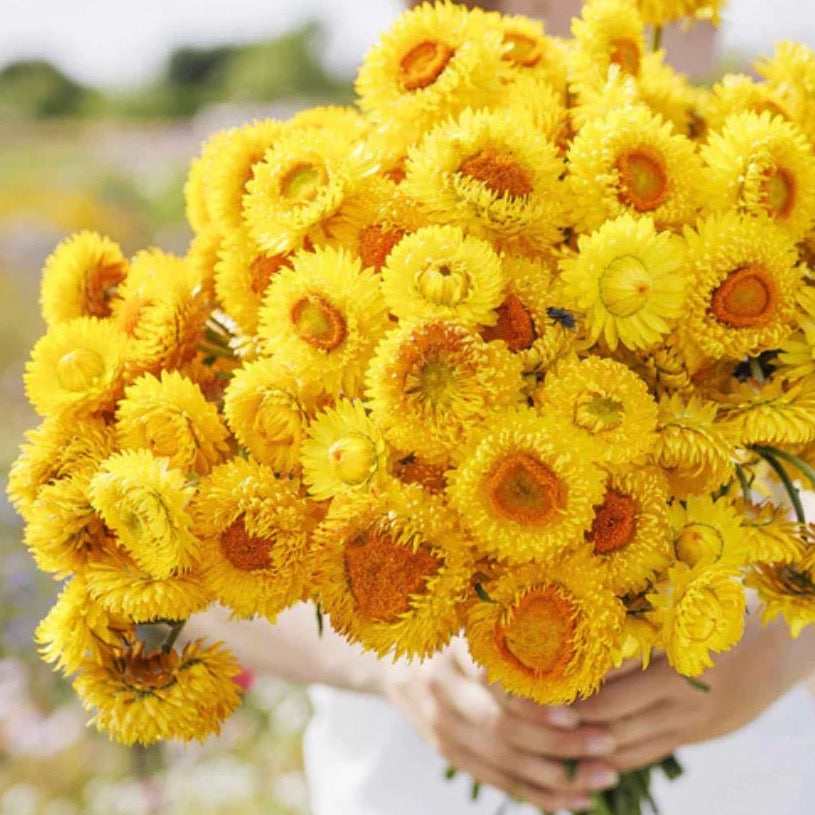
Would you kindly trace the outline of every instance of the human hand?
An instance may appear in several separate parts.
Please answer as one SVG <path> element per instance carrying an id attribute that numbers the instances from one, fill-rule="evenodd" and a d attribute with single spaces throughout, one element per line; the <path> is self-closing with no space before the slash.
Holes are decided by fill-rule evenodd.
<path id="1" fill-rule="evenodd" d="M 489 784 L 547 811 L 587 809 L 591 804 L 590 792 L 616 786 L 617 776 L 607 762 L 599 758 L 612 748 L 607 729 L 601 725 L 579 726 L 575 714 L 568 708 L 548 708 L 511 697 L 495 687 L 486 686 L 481 671 L 471 662 L 462 641 L 455 641 L 451 647 L 423 663 L 403 664 L 388 671 L 383 681 L 383 693 L 406 717 L 419 734 L 454 766 L 480 782 Z M 570 780 L 564 761 L 568 759 L 580 760 L 577 771 Z"/>
<path id="2" fill-rule="evenodd" d="M 733 649 L 717 658 L 715 665 L 701 677 L 710 690 L 705 692 L 693 686 L 670 666 L 664 657 L 656 658 L 646 671 L 622 670 L 612 677 L 598 694 L 573 706 L 582 723 L 607 726 L 615 742 L 615 749 L 609 760 L 614 768 L 623 772 L 652 764 L 682 746 L 708 740 L 733 731 L 748 723 L 785 692 L 815 670 L 815 631 L 808 629 L 797 641 L 791 638 L 785 624 L 774 624 L 763 630 L 754 619 L 748 624 L 743 640 Z"/>

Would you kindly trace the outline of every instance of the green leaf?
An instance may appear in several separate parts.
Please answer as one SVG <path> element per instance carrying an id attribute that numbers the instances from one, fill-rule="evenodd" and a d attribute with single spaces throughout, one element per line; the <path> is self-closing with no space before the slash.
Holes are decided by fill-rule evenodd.
<path id="1" fill-rule="evenodd" d="M 475 779 L 472 783 L 470 796 L 473 801 L 477 800 L 479 798 L 481 789 L 481 783 Z"/>
<path id="2" fill-rule="evenodd" d="M 451 780 L 456 776 L 458 772 L 457 768 L 449 764 L 444 773 L 444 778 L 447 780 Z"/>
<path id="3" fill-rule="evenodd" d="M 478 596 L 482 601 L 491 603 L 495 603 L 498 601 L 493 600 L 485 590 L 480 582 L 475 583 L 475 591 Z"/>
<path id="4" fill-rule="evenodd" d="M 681 765 L 673 755 L 670 755 L 659 762 L 659 767 L 669 780 L 674 780 L 683 774 L 684 771 Z"/>

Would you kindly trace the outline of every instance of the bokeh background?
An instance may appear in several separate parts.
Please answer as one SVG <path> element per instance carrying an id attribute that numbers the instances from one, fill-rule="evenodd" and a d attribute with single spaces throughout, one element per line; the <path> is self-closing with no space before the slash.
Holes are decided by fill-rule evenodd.
<path id="1" fill-rule="evenodd" d="M 129 253 L 152 244 L 183 254 L 191 237 L 184 221 L 182 185 L 189 161 L 210 132 L 263 116 L 284 118 L 306 105 L 351 102 L 355 69 L 367 48 L 400 11 L 400 0 L 139 0 L 138 4 L 97 0 L 0 0 L 0 455 L 0 478 L 3 482 L 24 430 L 36 424 L 23 396 L 21 374 L 28 351 L 43 330 L 37 304 L 40 269 L 47 254 L 70 231 L 88 228 L 109 234 Z M 21 541 L 20 525 L 2 492 L 0 499 L 0 815 L 305 815 L 309 809 L 301 772 L 300 735 L 309 713 L 303 692 L 270 677 L 256 677 L 239 712 L 229 721 L 221 737 L 200 745 L 127 750 L 90 731 L 68 685 L 35 658 L 31 632 L 56 596 L 58 587 L 35 569 Z M 731 0 L 718 39 L 716 66 L 706 80 L 726 70 L 745 69 L 757 53 L 771 50 L 774 39 L 788 37 L 815 46 L 815 7 L 798 0 Z"/>

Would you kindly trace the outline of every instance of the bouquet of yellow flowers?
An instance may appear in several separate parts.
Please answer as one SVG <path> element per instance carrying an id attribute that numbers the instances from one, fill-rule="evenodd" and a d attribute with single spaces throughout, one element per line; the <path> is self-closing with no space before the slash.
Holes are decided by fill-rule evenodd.
<path id="1" fill-rule="evenodd" d="M 815 54 L 790 42 L 757 66 L 763 81 L 730 74 L 711 89 L 692 86 L 645 43 L 645 28 L 682 13 L 716 13 L 716 3 L 590 0 L 567 41 L 545 35 L 541 22 L 440 3 L 406 12 L 371 50 L 358 74 L 358 106 L 311 108 L 286 121 L 259 121 L 212 136 L 191 166 L 185 192 L 194 239 L 184 259 L 151 248 L 128 259 L 111 239 L 83 231 L 58 246 L 44 267 L 41 302 L 48 330 L 33 349 L 25 374 L 26 394 L 44 421 L 28 435 L 11 473 L 8 494 L 26 521 L 25 541 L 39 567 L 68 582 L 35 636 L 44 658 L 69 675 L 96 725 L 124 743 L 204 738 L 239 704 L 236 661 L 222 645 L 174 645 L 185 620 L 218 601 L 240 618 L 267 617 L 310 597 L 344 636 L 383 656 L 426 658 L 462 632 L 490 681 L 541 704 L 567 703 L 598 690 L 611 667 L 661 648 L 679 673 L 694 678 L 742 637 L 746 586 L 757 591 L 767 619 L 782 614 L 795 634 L 815 619 L 815 554 L 795 480 L 815 481 L 815 295 L 809 263 L 815 249 Z M 598 795 L 596 812 L 635 813 L 648 795 L 645 770 L 623 778 L 627 796 Z M 168 631 L 160 647 L 147 646 L 147 626 Z"/>

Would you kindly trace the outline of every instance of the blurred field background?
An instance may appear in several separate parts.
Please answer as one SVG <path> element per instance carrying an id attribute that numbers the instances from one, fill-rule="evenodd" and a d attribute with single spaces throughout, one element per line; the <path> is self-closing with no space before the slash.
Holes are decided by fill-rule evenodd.
<path id="1" fill-rule="evenodd" d="M 93 228 L 119 241 L 127 254 L 152 245 L 183 254 L 190 237 L 184 221 L 182 186 L 189 160 L 210 132 L 262 116 L 286 117 L 303 106 L 351 101 L 353 71 L 370 39 L 398 12 L 398 0 L 219 2 L 204 3 L 143 1 L 133 13 L 134 27 L 120 19 L 115 41 L 104 27 L 106 12 L 97 0 L 61 4 L 50 0 L 3 0 L 9 11 L 0 12 L 0 379 L 0 472 L 3 482 L 24 430 L 37 422 L 25 402 L 20 375 L 29 349 L 43 330 L 37 303 L 40 268 L 46 255 L 70 231 Z M 303 815 L 308 811 L 298 741 L 309 712 L 302 692 L 272 679 L 259 677 L 220 738 L 199 746 L 125 750 L 90 731 L 68 685 L 37 660 L 31 641 L 32 631 L 56 596 L 57 585 L 36 571 L 20 539 L 20 525 L 3 494 L 0 498 L 0 815 Z M 815 12 L 796 11 L 792 1 L 776 3 L 771 10 L 757 0 L 731 0 L 732 13 L 721 36 L 723 67 L 741 66 L 761 46 L 768 51 L 773 35 L 815 40 Z M 212 19 L 187 23 L 178 9 L 199 13 Z M 240 24 L 229 42 L 222 15 Z M 83 48 L 96 59 L 71 60 Z"/>

